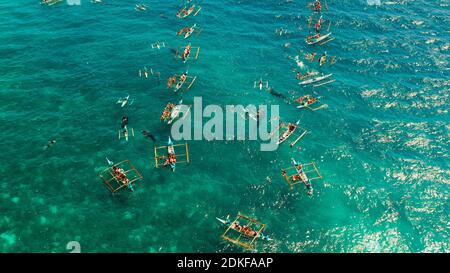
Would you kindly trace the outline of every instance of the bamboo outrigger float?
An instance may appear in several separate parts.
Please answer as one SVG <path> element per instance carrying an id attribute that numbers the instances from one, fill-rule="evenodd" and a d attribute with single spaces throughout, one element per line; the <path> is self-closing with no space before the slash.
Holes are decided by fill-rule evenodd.
<path id="1" fill-rule="evenodd" d="M 178 48 L 175 54 L 175 58 L 178 58 L 185 62 L 191 59 L 197 60 L 199 55 L 200 49 L 200 47 L 192 47 L 189 43 L 188 45 L 184 47 L 184 49 L 181 47 Z M 195 56 L 193 57 L 190 56 Z"/>
<path id="2" fill-rule="evenodd" d="M 297 163 L 292 157 L 291 160 L 294 166 L 287 168 L 281 170 L 281 174 L 292 190 L 296 184 L 301 183 L 305 184 L 305 185 L 308 190 L 308 194 L 311 195 L 313 194 L 313 190 L 310 182 L 319 179 L 323 179 L 316 166 L 314 162 L 303 164 Z M 293 170 L 294 172 L 289 175 L 288 171 Z"/>
<path id="3" fill-rule="evenodd" d="M 278 142 L 277 140 L 277 145 L 279 145 L 286 141 L 290 136 L 295 135 L 298 137 L 292 142 L 291 141 L 290 147 L 294 147 L 297 143 L 301 139 L 308 133 L 308 130 L 300 126 L 299 125 L 300 120 L 295 123 L 287 123 L 289 124 L 281 123 L 271 134 L 271 138 L 278 130 L 282 129 L 286 129 L 285 130 L 281 136 L 280 135 Z M 302 130 L 300 134 L 296 134 L 297 129 L 298 129 Z"/>
<path id="4" fill-rule="evenodd" d="M 169 136 L 169 138 L 167 145 L 154 148 L 154 152 L 155 166 L 156 168 L 163 167 L 170 167 L 174 172 L 176 168 L 176 165 L 182 163 L 186 163 L 186 164 L 190 163 L 189 154 L 188 143 L 182 144 L 174 144 Z M 184 154 L 180 154 L 175 151 L 177 147 L 182 147 Z M 166 154 L 161 155 L 161 150 L 166 150 Z"/>
<path id="5" fill-rule="evenodd" d="M 230 221 L 228 216 L 226 220 L 215 218 L 228 227 L 222 236 L 225 240 L 249 250 L 255 249 L 255 244 L 257 239 L 268 241 L 273 240 L 263 233 L 267 225 L 261 223 L 255 219 L 248 217 L 238 213 L 237 217 L 234 221 Z"/>
<path id="6" fill-rule="evenodd" d="M 128 159 L 123 161 L 109 167 L 103 171 L 98 174 L 105 184 L 109 190 L 113 193 L 115 193 L 124 188 L 128 188 L 133 191 L 132 184 L 139 180 L 143 179 L 143 177 L 131 163 Z"/>

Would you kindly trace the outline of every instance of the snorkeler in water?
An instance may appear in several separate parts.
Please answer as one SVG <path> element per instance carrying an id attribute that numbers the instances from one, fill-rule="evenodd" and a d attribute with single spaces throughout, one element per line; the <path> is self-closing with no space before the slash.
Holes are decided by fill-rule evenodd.
<path id="1" fill-rule="evenodd" d="M 56 140 L 51 140 L 45 147 L 44 145 L 44 150 L 45 150 L 51 147 L 56 144 Z"/>
<path id="2" fill-rule="evenodd" d="M 122 117 L 121 124 L 121 128 L 124 129 L 125 129 L 126 125 L 128 125 L 128 118 L 129 117 L 126 116 Z"/>

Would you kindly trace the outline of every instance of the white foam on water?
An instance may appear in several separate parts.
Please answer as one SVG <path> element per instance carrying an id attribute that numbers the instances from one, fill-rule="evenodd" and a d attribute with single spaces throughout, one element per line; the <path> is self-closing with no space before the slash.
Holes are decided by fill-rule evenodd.
<path id="1" fill-rule="evenodd" d="M 79 5 L 77 6 L 81 5 L 81 0 L 66 0 L 67 4 L 71 6 L 74 5 Z"/>
<path id="2" fill-rule="evenodd" d="M 375 6 L 373 5 L 380 6 L 381 4 L 381 0 L 367 0 L 367 4 L 370 6 Z"/>

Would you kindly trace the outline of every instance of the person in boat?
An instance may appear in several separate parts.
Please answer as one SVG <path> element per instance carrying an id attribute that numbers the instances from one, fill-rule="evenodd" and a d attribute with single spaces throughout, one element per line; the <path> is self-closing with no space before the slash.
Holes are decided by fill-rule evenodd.
<path id="1" fill-rule="evenodd" d="M 142 134 L 146 137 L 149 138 L 154 142 L 156 142 L 156 138 L 149 132 L 148 131 L 142 130 Z"/>
<path id="2" fill-rule="evenodd" d="M 177 32 L 177 34 L 178 36 L 183 34 L 189 30 L 187 29 L 189 28 L 185 27 L 183 28 Z"/>
<path id="3" fill-rule="evenodd" d="M 118 180 L 124 184 L 124 185 L 128 185 L 129 181 L 129 180 L 126 175 L 123 169 L 119 168 L 116 166 L 112 166 L 113 173 L 117 180 Z"/>
<path id="4" fill-rule="evenodd" d="M 306 107 L 307 106 L 317 101 L 317 99 L 312 97 L 308 95 L 304 95 L 306 96 L 303 96 L 297 99 L 296 101 L 302 105 Z"/>
<path id="5" fill-rule="evenodd" d="M 312 190 L 311 186 L 309 182 L 309 180 L 303 171 L 303 167 L 302 164 L 296 164 L 295 167 L 298 173 L 297 176 L 298 176 L 297 180 L 293 180 L 293 181 L 297 181 L 300 180 L 304 183 L 310 194 L 312 193 L 311 190 Z"/>
<path id="6" fill-rule="evenodd" d="M 172 103 L 168 103 L 164 110 L 162 115 L 161 116 L 161 120 L 165 120 L 166 119 L 170 116 L 171 112 L 171 110 L 176 106 Z"/>
<path id="7" fill-rule="evenodd" d="M 289 123 L 288 128 L 289 132 L 293 132 L 296 128 L 296 125 L 291 123 Z"/>
<path id="8" fill-rule="evenodd" d="M 314 6 L 314 10 L 320 12 L 322 8 L 320 0 L 315 0 Z"/>
<path id="9" fill-rule="evenodd" d="M 187 77 L 187 73 L 186 72 L 184 73 L 180 76 L 180 82 L 182 82 L 186 81 Z"/>
<path id="10" fill-rule="evenodd" d="M 128 118 L 127 116 L 123 116 L 121 122 L 121 127 L 123 130 L 126 126 L 127 124 L 128 126 Z"/>
<path id="11" fill-rule="evenodd" d="M 315 35 L 311 35 L 307 37 L 307 41 L 310 43 L 314 42 L 314 40 L 318 40 L 316 39 L 320 38 L 320 34 L 318 31 Z"/>
<path id="12" fill-rule="evenodd" d="M 176 80 L 176 76 L 173 76 L 169 78 L 167 82 L 167 88 L 171 88 L 174 82 L 175 84 Z"/>
<path id="13" fill-rule="evenodd" d="M 241 225 L 240 227 L 239 221 L 238 223 L 237 221 L 233 223 L 231 227 L 233 229 L 238 230 L 236 231 L 241 231 L 242 227 Z"/>
<path id="14" fill-rule="evenodd" d="M 176 155 L 172 153 L 169 153 L 168 156 L 167 160 L 165 161 L 164 166 L 174 166 L 172 165 L 176 164 L 177 160 Z"/>
<path id="15" fill-rule="evenodd" d="M 191 47 L 190 45 L 187 45 L 184 50 L 183 54 L 182 55 L 182 59 L 185 60 L 189 57 L 190 53 Z"/>

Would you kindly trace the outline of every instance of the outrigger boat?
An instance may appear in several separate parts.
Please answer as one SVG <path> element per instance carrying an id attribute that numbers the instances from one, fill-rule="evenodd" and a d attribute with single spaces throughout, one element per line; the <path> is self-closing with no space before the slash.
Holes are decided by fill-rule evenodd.
<path id="1" fill-rule="evenodd" d="M 271 136 L 277 132 L 281 128 L 287 128 L 279 138 L 277 142 L 277 145 L 279 145 L 286 141 L 291 135 L 295 135 L 299 136 L 292 142 L 291 141 L 290 147 L 292 147 L 296 145 L 298 141 L 304 137 L 308 132 L 309 131 L 302 127 L 298 125 L 300 121 L 298 121 L 294 124 L 295 123 L 287 123 L 289 124 L 281 123 L 280 125 L 277 129 L 272 132 Z M 299 134 L 295 134 L 295 133 L 299 127 L 302 131 L 302 133 L 298 135 Z"/>
<path id="2" fill-rule="evenodd" d="M 152 44 L 151 45 L 152 49 L 156 49 L 154 48 L 158 49 L 165 48 L 165 43 L 163 40 L 162 42 L 158 41 Z"/>
<path id="3" fill-rule="evenodd" d="M 306 38 L 306 40 L 305 40 L 308 45 L 313 45 L 319 43 L 319 45 L 322 45 L 331 41 L 335 39 L 336 38 L 329 38 L 332 33 L 332 32 L 327 33 L 327 34 L 320 36 L 319 32 L 315 35 L 311 35 Z M 328 40 L 325 40 L 326 39 Z"/>
<path id="4" fill-rule="evenodd" d="M 254 84 L 254 88 L 259 88 L 259 90 L 262 90 L 263 87 L 268 88 L 269 86 L 269 82 L 267 81 L 263 81 L 262 78 L 258 81 L 255 81 Z"/>
<path id="5" fill-rule="evenodd" d="M 173 87 L 174 92 L 176 92 L 180 90 L 186 91 L 190 89 L 193 85 L 195 82 L 197 77 L 195 76 L 188 76 L 188 71 L 187 71 L 181 75 L 174 75 L 169 78 L 167 82 L 167 87 L 170 88 L 175 84 L 174 89 Z"/>
<path id="6" fill-rule="evenodd" d="M 51 6 L 59 3 L 63 1 L 61 0 L 42 0 L 40 3 L 43 5 Z"/>
<path id="7" fill-rule="evenodd" d="M 174 144 L 169 136 L 168 142 L 166 146 L 156 147 L 154 148 L 155 160 L 155 167 L 158 168 L 162 166 L 165 167 L 170 167 L 173 172 L 174 172 L 176 168 L 176 164 L 185 163 L 190 163 L 189 158 L 189 154 L 188 147 L 187 143 L 183 144 Z M 185 151 L 185 154 L 180 154 L 175 151 L 177 147 L 184 147 Z M 164 155 L 160 155 L 157 153 L 161 150 L 166 150 L 168 154 Z M 183 160 L 178 160 L 181 158 Z"/>
<path id="8" fill-rule="evenodd" d="M 174 121 L 179 117 L 179 113 L 180 115 L 182 108 L 181 110 L 182 104 L 182 100 L 180 100 L 179 104 L 174 107 L 171 112 L 170 117 L 170 118 L 167 123 L 168 124 L 170 125 Z M 191 106 L 188 106 L 188 110 L 187 108 L 186 113 L 189 111 Z M 186 115 L 185 113 L 183 118 L 187 116 Z"/>
<path id="9" fill-rule="evenodd" d="M 272 239 L 268 236 L 263 233 L 267 225 L 261 223 L 255 219 L 242 215 L 239 212 L 237 217 L 234 221 L 230 221 L 229 216 L 225 220 L 220 218 L 215 218 L 221 223 L 228 227 L 222 236 L 222 238 L 230 242 L 245 248 L 246 249 L 253 250 L 255 247 L 256 240 L 259 239 L 266 241 L 271 241 Z M 246 222 L 243 225 L 242 222 Z"/>
<path id="10" fill-rule="evenodd" d="M 176 59 L 177 58 L 179 58 L 184 62 L 185 62 L 191 58 L 191 50 L 194 50 L 195 52 L 195 57 L 193 57 L 195 60 L 199 58 L 198 57 L 200 51 L 200 47 L 192 47 L 189 43 L 188 45 L 183 48 L 185 49 L 179 48 L 178 48 L 175 54 Z"/>
<path id="11" fill-rule="evenodd" d="M 308 194 L 311 195 L 313 194 L 313 190 L 310 182 L 318 179 L 322 179 L 322 177 L 315 165 L 314 162 L 306 163 L 308 164 L 303 164 L 297 163 L 295 159 L 291 158 L 291 160 L 294 166 L 281 170 L 281 174 L 290 187 L 292 191 L 295 184 L 301 183 L 305 184 L 305 185 L 308 190 Z M 288 174 L 288 171 L 294 169 L 295 172 L 291 174 Z"/>
<path id="12" fill-rule="evenodd" d="M 196 30 L 197 24 L 195 24 L 191 27 L 185 27 L 181 29 L 181 30 L 177 32 L 178 37 L 179 36 L 184 34 L 184 39 L 186 39 L 190 37 Z M 198 30 L 197 33 L 197 37 L 201 31 L 202 30 Z"/>
<path id="13" fill-rule="evenodd" d="M 300 104 L 300 105 L 296 107 L 300 109 L 305 108 L 307 108 L 313 111 L 316 111 L 323 108 L 327 107 L 327 105 L 326 104 L 322 104 L 318 99 L 313 97 L 310 95 L 305 95 L 301 97 L 300 97 L 294 101 Z M 310 106 L 314 104 L 315 105 L 319 104 L 319 106 L 314 108 L 313 108 Z"/>
<path id="14" fill-rule="evenodd" d="M 139 173 L 129 160 L 126 160 L 113 165 L 112 164 L 108 159 L 108 164 L 112 165 L 106 169 L 99 173 L 99 176 L 103 181 L 109 190 L 113 193 L 115 193 L 124 188 L 127 188 L 133 191 L 132 184 L 138 181 L 143 179 L 142 175 Z"/>
<path id="15" fill-rule="evenodd" d="M 181 99 L 178 105 L 174 105 L 174 104 L 169 102 L 166 106 L 164 110 L 163 109 L 163 113 L 161 116 L 161 120 L 167 122 L 168 125 L 172 124 L 179 116 L 179 113 L 180 115 L 182 108 L 181 110 L 182 105 L 182 101 Z M 191 106 L 190 105 L 186 112 L 189 111 Z"/>
<path id="16" fill-rule="evenodd" d="M 328 74 L 326 75 L 322 75 L 318 77 L 313 78 L 305 80 L 301 82 L 298 83 L 301 85 L 306 85 L 318 82 L 328 78 L 332 76 L 334 74 Z"/>
<path id="17" fill-rule="evenodd" d="M 116 103 L 117 104 L 121 104 L 122 109 L 125 105 L 129 104 L 130 105 L 133 103 L 129 101 L 131 100 L 129 99 L 130 95 L 126 95 L 128 96 L 124 98 L 120 98 Z"/>
<path id="18" fill-rule="evenodd" d="M 144 66 L 144 68 L 142 71 L 140 68 L 139 73 L 139 77 L 143 77 L 148 78 L 150 74 L 151 75 L 154 75 L 154 73 L 152 68 L 151 67 L 149 71 L 146 66 L 145 68 Z"/>
<path id="19" fill-rule="evenodd" d="M 145 11 L 147 10 L 147 6 L 144 4 L 136 4 L 135 6 L 135 10 L 138 11 Z"/>
<path id="20" fill-rule="evenodd" d="M 299 121 L 298 120 L 295 124 L 289 123 L 287 126 L 287 127 L 286 131 L 282 134 L 277 142 L 277 145 L 279 145 L 281 144 L 289 138 L 296 130 L 299 123 Z"/>
<path id="21" fill-rule="evenodd" d="M 190 8 L 186 10 L 186 6 L 184 6 L 181 10 L 177 12 L 176 16 L 179 18 L 185 18 L 192 14 L 192 13 L 195 9 L 196 5 L 194 3 Z M 195 12 L 194 16 L 195 16 L 200 12 L 201 8 L 200 6 L 199 9 Z"/>
<path id="22" fill-rule="evenodd" d="M 123 130 L 119 130 L 118 132 L 118 136 L 119 140 L 122 138 L 126 138 L 124 139 L 128 142 L 130 134 L 129 135 L 129 131 L 126 125 Z M 135 136 L 134 131 L 134 129 L 133 128 L 129 129 L 131 130 L 131 136 L 133 137 Z"/>

